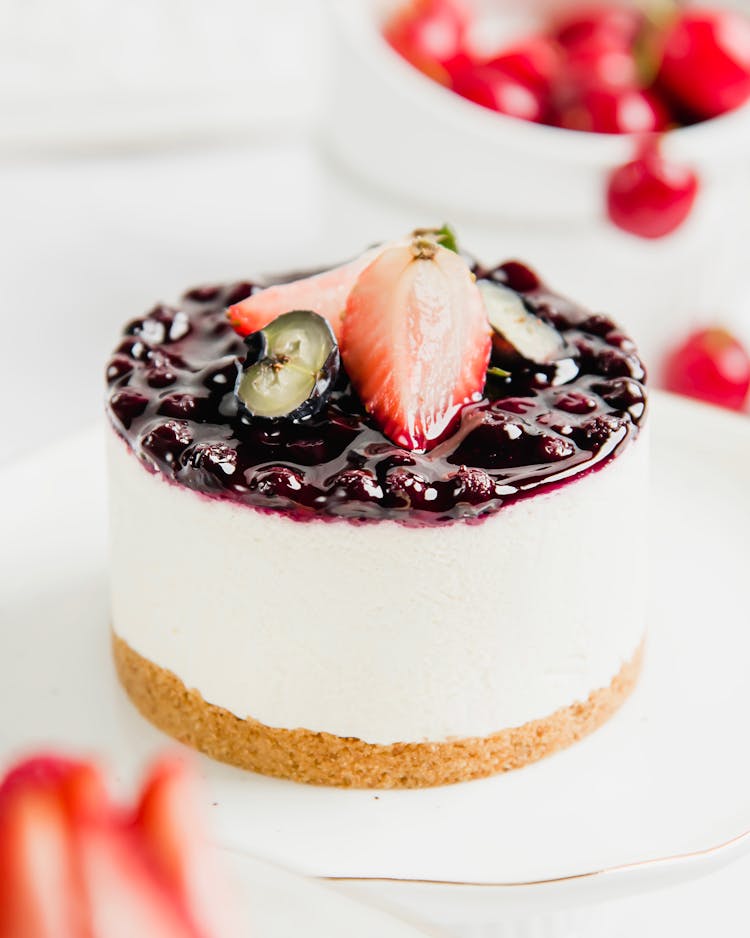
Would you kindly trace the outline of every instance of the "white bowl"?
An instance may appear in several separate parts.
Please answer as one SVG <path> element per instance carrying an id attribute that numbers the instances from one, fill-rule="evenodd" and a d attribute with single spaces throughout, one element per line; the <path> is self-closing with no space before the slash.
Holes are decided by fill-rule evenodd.
<path id="1" fill-rule="evenodd" d="M 329 0 L 334 39 L 331 49 L 331 85 L 325 142 L 337 165 L 358 181 L 359 205 L 375 206 L 382 220 L 382 237 L 395 234 L 386 228 L 387 214 L 412 217 L 416 226 L 447 220 L 458 226 L 462 243 L 488 263 L 514 256 L 530 261 L 552 286 L 618 318 L 635 337 L 656 374 L 665 349 L 700 322 L 722 321 L 750 340 L 750 276 L 743 249 L 750 237 L 750 104 L 716 119 L 668 132 L 662 144 L 666 156 L 696 169 L 702 187 L 688 220 L 672 235 L 655 241 L 637 238 L 614 227 L 605 216 L 606 177 L 615 167 L 633 158 L 638 141 L 630 136 L 584 133 L 534 124 L 488 111 L 430 80 L 398 56 L 382 38 L 383 0 Z M 561 0 L 529 0 L 522 7 L 510 0 L 492 0 L 492 10 L 515 25 L 520 12 L 525 17 Z"/>
<path id="2" fill-rule="evenodd" d="M 381 36 L 383 3 L 374 1 L 331 0 L 335 36 L 331 118 L 328 126 L 329 140 L 341 159 L 359 175 L 402 196 L 451 212 L 470 212 L 479 216 L 551 221 L 601 218 L 606 180 L 609 171 L 633 158 L 638 142 L 630 135 L 594 134 L 536 124 L 489 111 L 430 80 L 395 53 Z M 668 132 L 663 143 L 664 154 L 697 170 L 701 180 L 704 200 L 711 197 L 713 187 L 747 165 L 750 150 L 750 105 L 709 121 Z"/>

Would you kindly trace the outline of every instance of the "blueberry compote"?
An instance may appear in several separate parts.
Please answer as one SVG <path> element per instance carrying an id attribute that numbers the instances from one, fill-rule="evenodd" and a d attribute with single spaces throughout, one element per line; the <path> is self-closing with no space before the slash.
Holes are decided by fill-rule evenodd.
<path id="1" fill-rule="evenodd" d="M 382 434 L 353 391 L 343 369 L 329 401 L 319 413 L 300 422 L 255 420 L 242 415 L 233 389 L 246 348 L 225 317 L 224 309 L 262 286 L 248 282 L 196 288 L 185 294 L 177 308 L 161 305 L 129 324 L 107 367 L 108 409 L 113 425 L 148 469 L 198 492 L 263 509 L 282 511 L 299 520 L 342 517 L 354 520 L 390 519 L 413 525 L 447 523 L 460 519 L 478 519 L 519 499 L 561 484 L 609 461 L 636 435 L 646 410 L 645 371 L 632 343 L 607 317 L 592 314 L 548 290 L 529 269 L 514 261 L 495 268 L 472 267 L 478 278 L 495 280 L 519 292 L 527 305 L 558 329 L 573 352 L 574 367 L 561 385 L 557 368 L 521 362 L 508 378 L 489 374 L 483 400 L 465 407 L 457 430 L 428 453 L 420 455 L 398 447 Z"/>

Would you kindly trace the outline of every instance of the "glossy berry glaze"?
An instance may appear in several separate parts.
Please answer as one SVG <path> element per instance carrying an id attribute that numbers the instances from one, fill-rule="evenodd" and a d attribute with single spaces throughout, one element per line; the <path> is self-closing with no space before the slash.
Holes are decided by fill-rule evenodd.
<path id="1" fill-rule="evenodd" d="M 428 454 L 416 454 L 389 442 L 363 408 L 342 371 L 330 400 L 316 416 L 298 423 L 242 417 L 233 391 L 245 346 L 226 319 L 224 309 L 262 286 L 248 282 L 196 288 L 185 294 L 178 308 L 159 305 L 144 317 L 130 322 L 107 367 L 108 411 L 114 427 L 148 470 L 203 494 L 267 510 L 278 510 L 298 520 L 345 518 L 352 520 L 392 519 L 415 526 L 482 517 L 520 499 L 560 485 L 613 459 L 637 434 L 646 410 L 645 371 L 632 342 L 606 317 L 594 315 L 546 289 L 528 267 L 512 262 L 493 269 L 472 266 L 478 278 L 492 279 L 522 293 L 525 302 L 561 331 L 572 352 L 566 383 L 554 385 L 555 368 L 530 365 L 516 368 L 511 378 L 488 377 L 484 399 L 463 409 L 459 427 Z"/>

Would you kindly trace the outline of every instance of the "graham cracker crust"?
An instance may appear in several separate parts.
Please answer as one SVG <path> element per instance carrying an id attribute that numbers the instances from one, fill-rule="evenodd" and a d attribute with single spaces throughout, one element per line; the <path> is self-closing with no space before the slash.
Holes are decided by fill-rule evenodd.
<path id="1" fill-rule="evenodd" d="M 376 744 L 303 729 L 271 728 L 251 718 L 241 719 L 223 708 L 206 702 L 197 691 L 188 689 L 176 675 L 144 658 L 113 632 L 113 651 L 118 676 L 126 692 L 142 715 L 167 734 L 219 761 L 259 773 L 312 784 L 360 788 L 416 788 L 437 786 L 485 777 L 527 765 L 568 746 L 598 728 L 613 715 L 635 687 L 642 664 L 643 644 L 613 679 L 609 686 L 593 691 L 586 700 L 563 708 L 546 717 L 484 737 L 455 739 L 443 742 Z"/>

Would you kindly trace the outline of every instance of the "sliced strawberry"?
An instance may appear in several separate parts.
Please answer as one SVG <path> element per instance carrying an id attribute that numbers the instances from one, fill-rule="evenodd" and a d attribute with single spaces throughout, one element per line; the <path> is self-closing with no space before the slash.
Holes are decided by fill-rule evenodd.
<path id="1" fill-rule="evenodd" d="M 67 778 L 69 768 L 67 763 L 56 764 L 52 759 L 40 759 L 20 766 L 12 771 L 0 788 L 0 938 L 91 938 L 85 925 L 86 913 L 65 804 L 59 788 L 61 782 Z"/>
<path id="2" fill-rule="evenodd" d="M 295 310 L 311 310 L 322 316 L 330 323 L 335 335 L 339 336 L 341 320 L 346 304 L 347 297 L 359 275 L 384 248 L 376 246 L 348 263 L 300 280 L 268 287 L 253 294 L 244 300 L 229 307 L 227 314 L 233 326 L 240 335 L 248 335 L 262 329 L 281 314 Z"/>
<path id="3" fill-rule="evenodd" d="M 485 308 L 472 274 L 461 256 L 438 245 L 433 239 L 416 236 L 412 241 L 387 247 L 361 274 L 348 298 L 340 342 L 343 361 L 353 385 L 385 434 L 396 443 L 412 450 L 428 450 L 450 431 L 463 405 L 481 396 L 490 352 L 490 329 Z"/>
<path id="4" fill-rule="evenodd" d="M 93 938 L 132 938 L 136 936 L 152 936 L 160 938 L 205 938 L 191 924 L 179 896 L 151 866 L 133 831 L 120 826 L 100 823 L 83 823 L 76 833 L 77 847 L 85 884 L 85 891 Z"/>
<path id="5" fill-rule="evenodd" d="M 157 867 L 181 899 L 201 933 L 213 936 L 226 936 L 239 933 L 236 914 L 224 879 L 217 868 L 215 858 L 207 845 L 207 838 L 199 811 L 200 799 L 196 780 L 184 760 L 177 758 L 164 758 L 155 766 L 145 785 L 135 817 L 135 828 Z"/>

